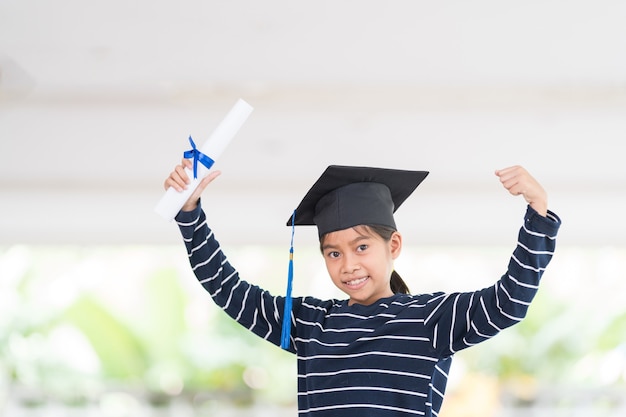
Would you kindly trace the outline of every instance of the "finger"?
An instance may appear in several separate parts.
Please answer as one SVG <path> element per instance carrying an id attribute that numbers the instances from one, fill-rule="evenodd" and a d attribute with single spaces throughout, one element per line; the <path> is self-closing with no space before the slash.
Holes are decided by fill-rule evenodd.
<path id="1" fill-rule="evenodd" d="M 181 166 L 182 164 L 185 168 L 192 169 L 193 165 L 192 160 L 185 158 L 184 157 L 181 161 Z"/>
<path id="2" fill-rule="evenodd" d="M 516 166 L 511 166 L 506 168 L 500 169 L 495 171 L 495 174 L 499 177 L 501 181 L 506 181 L 518 175 L 522 172 L 525 171 L 521 166 L 515 165 Z"/>
<path id="3" fill-rule="evenodd" d="M 511 179 L 513 180 L 509 180 L 502 183 L 503 187 L 507 190 L 513 195 L 518 195 L 523 193 L 523 184 L 522 184 L 518 181 L 515 179 Z"/>
<path id="4" fill-rule="evenodd" d="M 515 196 L 521 195 L 525 194 L 525 190 L 522 184 L 518 183 L 514 183 L 514 184 L 508 187 L 504 186 L 509 192 L 511 194 Z"/>
<path id="5" fill-rule="evenodd" d="M 171 187 L 178 191 L 179 192 L 183 191 L 186 187 L 185 183 L 181 180 L 180 179 L 176 179 L 177 174 L 174 172 L 172 172 L 169 177 L 165 180 L 164 184 L 164 188 L 167 190 Z"/>
<path id="6" fill-rule="evenodd" d="M 518 175 L 514 175 L 509 172 L 510 173 L 502 173 L 499 178 L 500 181 L 503 186 L 507 189 L 509 189 L 518 184 L 520 179 Z"/>
<path id="7" fill-rule="evenodd" d="M 509 172 L 510 173 L 503 174 L 500 178 L 501 183 L 505 189 L 509 191 L 509 193 L 516 196 L 525 193 L 527 187 L 527 183 L 523 175 L 516 174 Z"/>
<path id="8" fill-rule="evenodd" d="M 181 165 L 177 165 L 175 169 L 175 172 L 177 175 L 176 179 L 182 181 L 181 185 L 185 185 L 190 184 L 191 180 L 188 174 L 187 175 L 186 167 L 185 167 Z"/>
<path id="9" fill-rule="evenodd" d="M 202 189 L 207 188 L 205 187 L 214 180 L 220 175 L 221 175 L 221 171 L 217 170 L 213 171 L 211 171 L 208 175 L 203 178 L 198 187 L 202 187 Z"/>
<path id="10" fill-rule="evenodd" d="M 194 202 L 198 200 L 206 187 L 221 174 L 221 171 L 216 170 L 211 172 L 202 179 L 188 200 Z"/>
<path id="11" fill-rule="evenodd" d="M 166 190 L 170 187 L 174 187 L 177 191 L 181 192 L 183 190 L 187 188 L 187 184 L 191 182 L 185 170 L 181 165 L 177 165 L 174 170 L 170 173 L 169 177 L 165 181 L 164 186 Z"/>

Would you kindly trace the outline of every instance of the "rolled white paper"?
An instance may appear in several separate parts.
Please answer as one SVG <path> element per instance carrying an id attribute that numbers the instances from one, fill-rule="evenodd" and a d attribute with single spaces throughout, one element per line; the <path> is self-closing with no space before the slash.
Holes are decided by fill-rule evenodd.
<path id="1" fill-rule="evenodd" d="M 254 108 L 240 98 L 220 123 L 203 146 L 197 149 L 214 161 L 220 156 L 226 147 L 244 123 Z M 209 170 L 203 165 L 198 162 L 197 171 L 197 179 L 193 179 L 193 172 L 186 169 L 187 175 L 192 179 L 186 190 L 179 192 L 170 186 L 155 208 L 155 212 L 167 220 L 171 221 L 177 214 L 199 184 L 202 179 L 206 176 Z"/>

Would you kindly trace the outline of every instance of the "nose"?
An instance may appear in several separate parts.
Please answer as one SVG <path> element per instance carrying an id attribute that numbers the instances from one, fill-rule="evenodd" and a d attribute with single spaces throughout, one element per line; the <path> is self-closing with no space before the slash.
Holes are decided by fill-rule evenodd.
<path id="1" fill-rule="evenodd" d="M 351 274 L 360 269 L 360 266 L 357 259 L 355 259 L 355 257 L 351 255 L 344 255 L 342 266 L 342 272 L 346 274 Z"/>

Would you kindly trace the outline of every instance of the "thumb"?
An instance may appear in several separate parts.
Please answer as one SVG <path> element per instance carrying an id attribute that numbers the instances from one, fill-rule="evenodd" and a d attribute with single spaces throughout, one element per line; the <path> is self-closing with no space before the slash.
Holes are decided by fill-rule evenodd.
<path id="1" fill-rule="evenodd" d="M 202 193 L 210 183 L 220 175 L 221 175 L 221 171 L 217 170 L 211 172 L 204 177 L 201 181 L 196 189 L 192 195 L 197 194 L 195 199 L 199 198 Z"/>
<path id="2" fill-rule="evenodd" d="M 189 198 L 185 204 L 185 207 L 189 208 L 191 207 L 195 207 L 196 203 L 207 186 L 216 178 L 221 174 L 221 171 L 216 170 L 211 172 L 204 177 L 200 182 Z"/>

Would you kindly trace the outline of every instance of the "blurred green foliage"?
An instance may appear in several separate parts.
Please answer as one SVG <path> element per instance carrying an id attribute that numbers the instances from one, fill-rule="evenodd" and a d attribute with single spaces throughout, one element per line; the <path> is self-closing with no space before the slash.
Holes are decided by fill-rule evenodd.
<path id="1" fill-rule="evenodd" d="M 75 291 L 73 296 L 55 301 L 47 290 L 57 278 L 59 287 L 64 279 L 41 273 L 36 258 L 27 257 L 19 274 L 1 284 L 5 298 L 11 293 L 11 302 L 4 305 L 0 322 L 0 380 L 25 404 L 36 405 L 51 400 L 60 400 L 66 403 L 94 400 L 104 392 L 119 389 L 135 393 L 156 405 L 166 403 L 176 397 L 187 396 L 191 402 L 200 392 L 206 400 L 221 398 L 243 406 L 264 397 L 274 402 L 291 403 L 295 398 L 294 358 L 248 332 L 216 308 L 200 286 L 194 288 L 201 296 L 191 295 L 176 268 L 155 266 L 149 268 L 129 286 L 123 285 L 120 277 Z M 189 306 L 200 301 L 199 320 Z M 72 259 L 68 267 L 80 260 Z"/>
<path id="2" fill-rule="evenodd" d="M 219 399 L 242 405 L 260 401 L 292 405 L 296 398 L 295 357 L 265 342 L 241 327 L 213 305 L 209 297 L 195 281 L 185 262 L 171 261 L 185 258 L 178 247 L 174 250 L 153 248 L 68 249 L 43 248 L 0 251 L 0 268 L 4 275 L 0 285 L 0 383 L 26 403 L 36 405 L 52 399 L 70 404 L 93 401 L 104 392 L 118 390 L 132 392 L 156 405 L 184 396 L 191 403 Z M 494 339 L 458 354 L 459 358 L 472 371 L 491 373 L 503 381 L 532 376 L 548 384 L 588 383 L 624 383 L 624 372 L 598 376 L 598 368 L 605 366 L 609 356 L 626 349 L 626 313 L 621 310 L 599 322 L 578 303 L 555 295 L 547 288 L 542 288 L 524 321 Z M 134 261 L 142 268 L 132 267 Z"/>
<path id="3" fill-rule="evenodd" d="M 129 327 L 115 317 L 100 303 L 89 294 L 81 297 L 59 316 L 59 322 L 74 325 L 89 341 L 92 348 L 100 360 L 102 376 L 107 379 L 116 380 L 124 380 L 131 379 L 143 374 L 148 367 L 148 354 L 151 348 L 145 345 L 132 331 Z"/>

